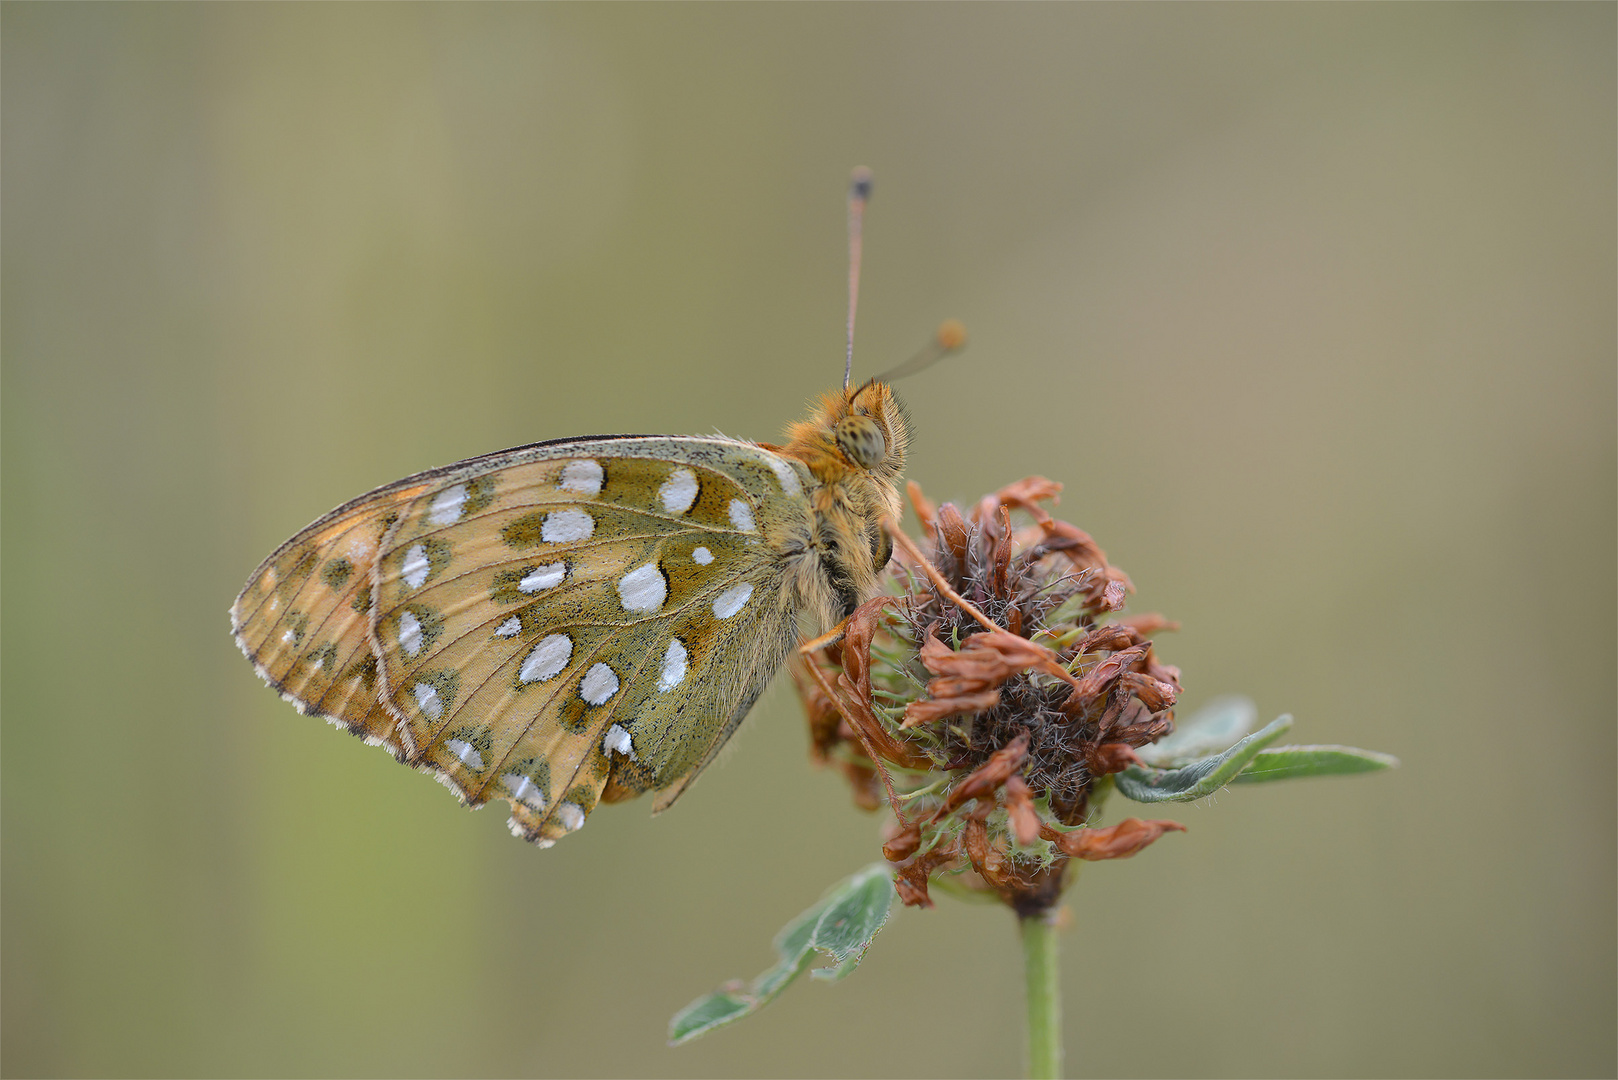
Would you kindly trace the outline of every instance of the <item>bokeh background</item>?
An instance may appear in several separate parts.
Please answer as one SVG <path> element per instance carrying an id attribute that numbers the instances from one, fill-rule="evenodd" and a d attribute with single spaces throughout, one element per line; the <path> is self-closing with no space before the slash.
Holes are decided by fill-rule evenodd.
<path id="1" fill-rule="evenodd" d="M 662 1045 L 669 1014 L 724 980 L 764 969 L 771 934 L 830 883 L 877 856 L 877 822 L 852 807 L 839 777 L 810 769 L 797 703 L 777 684 L 724 759 L 671 814 L 651 821 L 646 802 L 599 811 L 583 834 L 542 853 L 508 837 L 500 809 L 466 813 L 437 784 L 276 700 L 228 640 L 226 607 L 259 558 L 330 505 L 408 472 L 544 437 L 630 430 L 771 437 L 841 374 L 847 170 L 875 168 L 856 369 L 873 373 L 907 355 L 947 315 L 972 328 L 970 351 L 902 386 L 918 428 L 910 473 L 935 497 L 967 498 L 1036 471 L 1067 483 L 1061 515 L 1090 530 L 1139 586 L 1131 605 L 1184 621 L 1161 651 L 1185 671 L 1187 707 L 1233 691 L 1297 716 L 1297 740 L 1353 743 L 1400 755 L 1395 774 L 1231 791 L 1177 814 L 1191 828 L 1132 860 L 1084 869 L 1063 956 L 1069 1069 L 1077 1075 L 1612 1075 L 1615 1069 L 1615 8 L 1612 4 L 1339 6 L 184 6 L 6 4 L 3 25 L 3 1057 L 5 1075 L 1003 1075 L 1020 1070 L 1021 965 L 1008 913 L 954 902 L 898 914 L 849 982 L 797 986 L 761 1016 L 677 1051 Z"/>

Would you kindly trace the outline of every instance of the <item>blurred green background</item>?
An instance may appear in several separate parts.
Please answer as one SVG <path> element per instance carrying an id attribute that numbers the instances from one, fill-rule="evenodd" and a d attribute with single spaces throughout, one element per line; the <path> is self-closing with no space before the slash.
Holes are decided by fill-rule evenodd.
<path id="1" fill-rule="evenodd" d="M 777 684 L 724 759 L 672 814 L 651 821 L 647 801 L 599 811 L 583 834 L 543 853 L 508 837 L 502 810 L 461 811 L 439 785 L 276 700 L 230 643 L 225 609 L 259 558 L 330 505 L 409 472 L 530 440 L 599 432 L 723 432 L 768 440 L 841 375 L 845 181 L 853 164 L 875 169 L 855 370 L 872 373 L 907 355 L 947 315 L 972 328 L 970 351 L 901 386 L 917 422 L 911 474 L 935 497 L 966 499 L 1034 471 L 1068 484 L 1060 515 L 1091 531 L 1139 586 L 1131 606 L 1183 620 L 1161 652 L 1185 671 L 1186 707 L 1232 691 L 1297 716 L 1296 741 L 1348 742 L 1400 755 L 1395 774 L 1231 791 L 1175 814 L 1191 828 L 1134 860 L 1085 868 L 1063 954 L 1070 1071 L 1098 1075 L 1611 1075 L 1615 1068 L 1615 8 L 1612 4 L 1344 6 L 116 6 L 6 3 L 3 20 L 3 1059 L 6 1075 L 1002 1075 L 1020 1070 L 1021 963 L 1009 913 L 954 903 L 899 913 L 848 983 L 798 986 L 758 1018 L 676 1051 L 662 1046 L 667 1017 L 695 996 L 768 965 L 770 935 L 831 882 L 877 856 L 876 820 L 853 809 L 840 778 L 809 768 L 797 703 Z"/>

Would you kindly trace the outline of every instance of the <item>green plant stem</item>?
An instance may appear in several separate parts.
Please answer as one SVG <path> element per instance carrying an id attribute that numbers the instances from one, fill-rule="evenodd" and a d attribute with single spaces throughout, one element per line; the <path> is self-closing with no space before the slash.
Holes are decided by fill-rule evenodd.
<path id="1" fill-rule="evenodd" d="M 1058 933 L 1053 920 L 1058 909 L 1019 918 L 1025 965 L 1028 1048 L 1027 1074 L 1030 1080 L 1057 1080 L 1061 1075 L 1063 1058 L 1058 953 Z"/>

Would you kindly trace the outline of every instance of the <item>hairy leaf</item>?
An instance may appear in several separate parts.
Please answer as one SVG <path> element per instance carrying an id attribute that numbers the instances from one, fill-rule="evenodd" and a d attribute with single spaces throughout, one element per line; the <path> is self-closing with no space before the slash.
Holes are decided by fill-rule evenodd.
<path id="1" fill-rule="evenodd" d="M 1232 781 L 1263 749 L 1289 729 L 1293 722 L 1290 715 L 1283 715 L 1260 730 L 1244 738 L 1220 754 L 1200 759 L 1175 769 L 1132 766 L 1117 774 L 1115 780 L 1118 793 L 1137 802 L 1191 801 L 1211 794 Z"/>
<path id="2" fill-rule="evenodd" d="M 787 924 L 772 941 L 779 961 L 744 989 L 731 986 L 697 999 L 673 1017 L 669 1027 L 669 1045 L 679 1045 L 761 1009 L 809 966 L 818 951 L 834 960 L 834 966 L 813 971 L 813 977 L 835 981 L 852 972 L 889 915 L 894 892 L 890 866 L 876 862 L 834 886 L 818 902 Z"/>
<path id="3" fill-rule="evenodd" d="M 1294 745 L 1263 749 L 1235 779 L 1236 783 L 1254 783 L 1293 778 L 1361 773 L 1397 767 L 1399 763 L 1396 757 L 1378 752 L 1338 745 Z"/>

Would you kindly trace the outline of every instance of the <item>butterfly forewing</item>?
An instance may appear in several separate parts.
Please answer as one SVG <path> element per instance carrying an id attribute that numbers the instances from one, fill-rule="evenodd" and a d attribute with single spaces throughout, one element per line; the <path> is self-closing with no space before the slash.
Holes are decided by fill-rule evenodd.
<path id="1" fill-rule="evenodd" d="M 238 636 L 265 676 L 309 711 L 323 711 L 392 746 L 402 759 L 433 770 L 468 803 L 501 796 L 513 804 L 512 830 L 543 843 L 577 827 L 596 803 L 659 789 L 659 809 L 681 791 L 747 711 L 790 646 L 795 631 L 779 546 L 783 532 L 802 532 L 810 518 L 802 468 L 756 445 L 722 439 L 614 437 L 537 445 L 470 461 L 385 488 L 321 520 L 273 556 L 237 602 Z M 339 589 L 321 575 L 338 558 L 352 565 Z"/>

